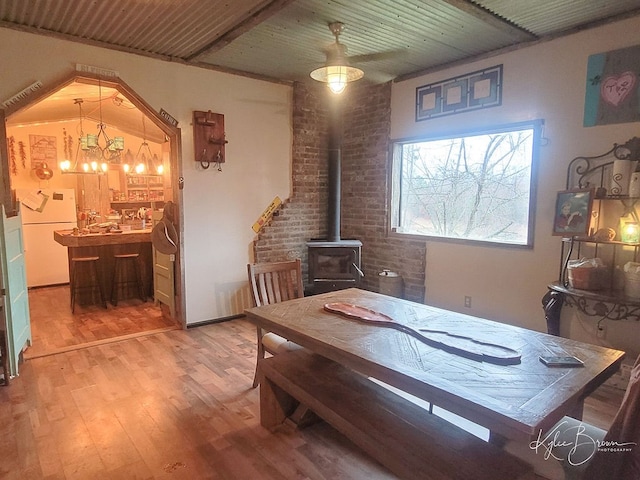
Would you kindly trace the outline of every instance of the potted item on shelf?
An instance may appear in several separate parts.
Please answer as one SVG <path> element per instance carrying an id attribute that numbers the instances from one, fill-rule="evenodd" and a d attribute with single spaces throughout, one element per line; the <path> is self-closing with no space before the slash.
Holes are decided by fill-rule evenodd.
<path id="1" fill-rule="evenodd" d="M 608 288 L 610 280 L 609 268 L 604 264 L 600 258 L 584 258 L 577 260 L 570 260 L 567 267 L 569 284 L 571 288 L 583 290 L 599 290 Z"/>

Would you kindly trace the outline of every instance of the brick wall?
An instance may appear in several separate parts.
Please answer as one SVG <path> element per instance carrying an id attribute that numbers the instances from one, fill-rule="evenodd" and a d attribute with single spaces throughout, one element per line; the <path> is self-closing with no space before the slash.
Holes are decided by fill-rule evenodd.
<path id="1" fill-rule="evenodd" d="M 303 84 L 295 84 L 293 94 L 293 107 L 292 122 L 293 134 L 292 157 L 292 195 L 275 214 L 270 223 L 263 228 L 254 243 L 254 257 L 256 262 L 272 262 L 301 258 L 303 266 L 303 280 L 307 281 L 308 264 L 306 242 L 313 238 L 321 238 L 327 235 L 327 115 L 322 96 L 323 91 L 305 88 Z"/>
<path id="2" fill-rule="evenodd" d="M 391 84 L 371 85 L 360 82 L 349 86 L 342 97 L 344 104 L 344 125 L 342 151 L 342 187 L 341 238 L 362 240 L 362 265 L 365 276 L 362 287 L 371 290 L 378 291 L 378 273 L 386 268 L 399 273 L 404 279 L 404 298 L 422 303 L 424 296 L 425 242 L 388 236 L 388 153 L 389 149 Z M 284 260 L 299 257 L 303 262 L 303 276 L 307 280 L 307 255 L 305 243 L 312 238 L 323 238 L 327 233 L 327 106 L 329 92 L 325 86 L 296 84 L 294 88 L 293 123 L 293 195 L 259 235 L 254 245 L 256 262 Z"/>

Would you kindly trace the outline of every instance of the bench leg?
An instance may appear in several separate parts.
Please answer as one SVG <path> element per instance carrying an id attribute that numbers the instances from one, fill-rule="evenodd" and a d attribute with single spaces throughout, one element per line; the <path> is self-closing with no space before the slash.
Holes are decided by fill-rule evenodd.
<path id="1" fill-rule="evenodd" d="M 263 376 L 260 380 L 260 422 L 263 427 L 269 430 L 273 430 L 284 422 L 295 410 L 299 402 L 297 402 L 294 398 L 268 379 Z"/>
<path id="2" fill-rule="evenodd" d="M 301 429 L 314 424 L 322 421 L 323 420 L 319 417 L 310 409 L 305 405 L 299 404 L 293 413 L 288 417 L 288 421 L 294 424 L 296 427 Z"/>

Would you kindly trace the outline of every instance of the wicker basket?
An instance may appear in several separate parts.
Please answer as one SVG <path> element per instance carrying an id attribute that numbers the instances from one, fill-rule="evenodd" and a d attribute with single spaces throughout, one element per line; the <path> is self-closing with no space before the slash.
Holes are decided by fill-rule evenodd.
<path id="1" fill-rule="evenodd" d="M 584 290 L 599 290 L 608 288 L 610 280 L 609 269 L 608 267 L 576 267 L 568 266 L 568 276 L 569 284 L 572 288 Z"/>

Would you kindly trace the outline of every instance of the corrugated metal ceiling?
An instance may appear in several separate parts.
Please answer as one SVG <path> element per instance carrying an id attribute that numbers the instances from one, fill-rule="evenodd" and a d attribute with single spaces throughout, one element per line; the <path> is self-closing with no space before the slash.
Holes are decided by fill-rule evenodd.
<path id="1" fill-rule="evenodd" d="M 339 20 L 347 25 L 340 39 L 348 47 L 350 56 L 371 55 L 357 65 L 365 71 L 365 80 L 377 82 L 418 74 L 505 48 L 562 34 L 616 17 L 640 14 L 640 0 L 557 0 L 541 1 L 519 0 L 259 0 L 0 0 L 0 27 L 14 28 L 140 54 L 279 81 L 307 80 L 310 71 L 324 62 L 323 49 L 334 40 L 326 24 Z"/>
<path id="2" fill-rule="evenodd" d="M 599 19 L 604 19 L 631 12 L 640 8 L 640 0 L 591 0 L 587 1 L 579 0 L 557 1 L 505 0 L 483 0 L 475 2 L 492 12 L 518 25 L 525 26 L 527 30 L 540 37 L 558 34 L 574 28 L 589 24 Z"/>
<path id="3" fill-rule="evenodd" d="M 476 0 L 109 0 L 0 0 L 0 27 L 12 28 L 186 64 L 236 73 L 278 82 L 310 81 L 309 72 L 325 62 L 325 50 L 334 40 L 328 28 L 329 22 L 340 21 L 347 25 L 340 38 L 353 62 L 365 72 L 364 82 L 379 82 L 408 78 L 505 49 L 554 37 L 624 16 L 640 15 L 640 0 Z M 46 99 L 10 115 L 9 124 L 22 125 L 73 118 L 79 114 L 74 98 L 84 98 L 87 118 L 92 118 L 91 105 L 102 104 L 105 123 L 116 125 L 132 134 L 145 135 L 143 122 L 137 109 L 123 108 L 123 102 L 100 102 L 99 88 L 73 83 Z M 164 133 L 150 125 L 145 134 L 160 142 Z"/>

